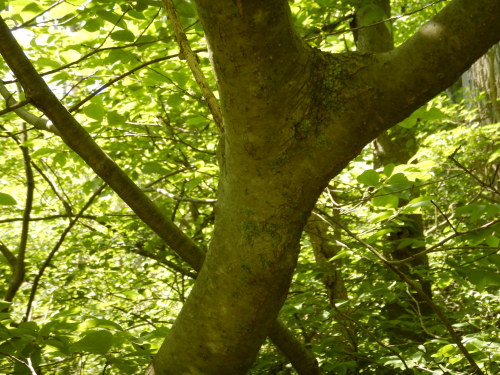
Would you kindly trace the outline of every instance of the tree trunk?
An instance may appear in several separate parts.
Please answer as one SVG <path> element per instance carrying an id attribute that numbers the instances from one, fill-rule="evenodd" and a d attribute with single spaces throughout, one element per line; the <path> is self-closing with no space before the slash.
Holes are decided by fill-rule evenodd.
<path id="1" fill-rule="evenodd" d="M 383 166 L 391 163 L 396 164 L 405 164 L 414 155 L 418 148 L 415 133 L 415 128 L 408 129 L 396 126 L 379 135 L 374 142 L 375 162 L 375 167 Z M 422 251 L 426 248 L 421 246 L 415 248 L 410 245 L 400 248 L 401 241 L 410 238 L 420 241 L 424 239 L 422 215 L 414 214 L 412 215 L 399 215 L 398 219 L 401 223 L 396 230 L 391 233 L 389 240 L 389 257 L 395 260 L 404 259 Z M 373 52 L 385 52 L 394 49 L 391 28 L 387 22 L 359 30 L 357 37 L 357 45 L 359 50 Z M 380 21 L 390 18 L 391 14 L 390 0 L 378 0 L 356 11 L 355 16 L 358 25 L 368 26 L 370 22 Z M 425 255 L 400 266 L 401 271 L 412 276 L 419 281 L 424 291 L 431 298 L 431 283 L 423 277 L 420 272 L 415 272 L 414 268 L 423 267 L 428 271 L 428 257 Z M 414 307 L 418 314 L 430 314 L 433 310 L 414 292 L 413 298 L 419 305 Z M 399 318 L 404 311 L 399 302 L 387 305 L 389 316 L 393 319 Z M 380 19 L 374 19 L 374 14 L 380 14 Z"/>
<path id="2" fill-rule="evenodd" d="M 322 220 L 314 216 L 311 216 L 305 229 L 309 236 L 313 250 L 316 263 L 323 269 L 323 280 L 328 296 L 330 305 L 334 305 L 336 300 L 343 300 L 347 299 L 347 292 L 342 275 L 342 263 L 341 259 L 331 260 L 334 256 L 338 254 L 340 250 L 340 246 L 334 243 L 336 240 L 340 240 L 340 228 L 333 228 L 333 236 L 329 235 L 329 225 Z"/>
<path id="3" fill-rule="evenodd" d="M 471 104 L 479 108 L 479 122 L 484 125 L 500 122 L 500 44 L 495 44 L 486 54 L 476 61 L 468 71 L 463 74 L 462 79 L 462 86 L 465 91 L 465 97 Z M 484 97 L 479 96 L 484 93 Z"/>
<path id="4" fill-rule="evenodd" d="M 272 325 L 285 298 L 297 259 L 301 232 L 319 194 L 331 179 L 371 141 L 383 131 L 394 125 L 452 83 L 481 55 L 500 38 L 500 2 L 496 0 L 454 0 L 402 46 L 390 52 L 378 54 L 362 53 L 331 54 L 310 48 L 295 33 L 287 0 L 195 0 L 211 51 L 212 61 L 218 84 L 224 124 L 223 151 L 215 226 L 212 242 L 194 287 L 171 331 L 154 360 L 155 375 L 214 374 L 242 374 L 247 371 Z M 129 192 L 130 185 L 111 162 L 96 151 L 82 146 L 92 142 L 76 121 L 55 98 L 16 45 L 2 19 L 0 23 L 0 52 L 25 89 L 27 98 L 51 120 L 67 144 L 78 152 L 104 180 L 124 197 L 134 210 L 162 234 L 167 223 L 154 206 L 143 200 L 139 189 Z M 183 242 L 188 251 L 187 258 L 198 267 L 202 259 L 197 248 Z M 172 233 L 164 234 L 167 242 L 185 238 L 170 226 Z"/>

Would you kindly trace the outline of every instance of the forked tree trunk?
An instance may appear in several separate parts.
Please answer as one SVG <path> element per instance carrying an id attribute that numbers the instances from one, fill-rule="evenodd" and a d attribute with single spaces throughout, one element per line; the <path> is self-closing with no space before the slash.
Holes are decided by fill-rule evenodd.
<path id="1" fill-rule="evenodd" d="M 378 54 L 362 53 L 331 54 L 310 48 L 296 35 L 287 0 L 195 0 L 212 54 L 212 60 L 218 83 L 225 131 L 223 142 L 224 148 L 214 234 L 209 250 L 193 289 L 154 361 L 155 375 L 184 375 L 188 374 L 231 375 L 244 374 L 250 366 L 273 323 L 285 298 L 297 260 L 301 232 L 320 192 L 364 146 L 450 85 L 479 57 L 500 38 L 500 2 L 496 0 L 454 0 L 402 46 L 390 52 Z M 147 222 L 168 241 L 188 249 L 186 258 L 198 269 L 203 259 L 197 248 L 189 244 L 175 226 L 169 224 L 138 188 L 130 193 L 130 181 L 96 148 L 82 147 L 94 144 L 89 136 L 54 96 L 15 44 L 5 22 L 0 19 L 0 52 L 24 88 L 28 99 L 50 119 L 65 142 L 79 154 Z"/>
<path id="2" fill-rule="evenodd" d="M 491 27 L 499 18 L 490 15 L 500 9 L 497 1 L 485 0 L 473 6 L 467 1 L 457 0 L 407 43 L 393 53 L 376 55 L 356 53 L 333 55 L 311 49 L 296 36 L 287 0 L 219 0 L 197 0 L 198 9 L 212 54 L 212 60 L 218 83 L 225 129 L 223 155 L 214 236 L 204 264 L 194 287 L 154 363 L 157 374 L 244 374 L 252 363 L 285 298 L 297 259 L 301 232 L 318 196 L 328 182 L 369 142 L 382 132 L 404 118 L 438 92 L 450 85 L 474 59 L 454 59 L 458 54 L 479 56 L 498 36 L 500 26 Z M 481 35 L 482 40 L 492 40 L 477 48 L 478 35 L 469 40 L 463 32 L 466 23 L 471 28 L 490 25 Z M 471 25 L 468 17 L 479 9 L 484 23 Z M 492 20 L 485 23 L 483 14 L 485 6 Z M 393 75 L 397 87 L 386 79 Z M 454 37 L 452 46 L 444 43 Z"/>

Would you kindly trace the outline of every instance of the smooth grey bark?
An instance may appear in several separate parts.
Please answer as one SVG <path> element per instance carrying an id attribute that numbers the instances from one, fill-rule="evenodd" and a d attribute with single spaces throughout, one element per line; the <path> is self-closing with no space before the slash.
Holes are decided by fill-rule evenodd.
<path id="1" fill-rule="evenodd" d="M 500 2 L 493 0 L 455 0 L 405 44 L 391 52 L 380 54 L 329 54 L 309 48 L 295 35 L 287 0 L 197 0 L 198 11 L 211 49 L 213 65 L 218 82 L 225 128 L 224 150 L 214 236 L 205 262 L 195 285 L 168 337 L 155 358 L 154 365 L 157 374 L 244 374 L 252 363 L 284 300 L 297 259 L 300 234 L 317 197 L 327 183 L 370 141 L 447 87 L 500 37 Z"/>

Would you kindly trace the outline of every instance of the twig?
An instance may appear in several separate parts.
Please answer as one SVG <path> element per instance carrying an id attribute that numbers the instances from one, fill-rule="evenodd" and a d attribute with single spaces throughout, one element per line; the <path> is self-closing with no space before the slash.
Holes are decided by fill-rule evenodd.
<path id="1" fill-rule="evenodd" d="M 449 1 L 447 0 L 437 0 L 418 9 L 401 15 L 390 17 L 386 19 L 363 26 L 336 31 L 337 32 L 328 33 L 305 39 L 305 41 L 308 41 L 320 38 L 325 36 L 329 36 L 342 34 L 376 26 L 377 25 L 393 21 L 417 13 L 426 9 L 427 8 L 444 1 Z"/>
<path id="2" fill-rule="evenodd" d="M 365 333 L 369 336 L 382 347 L 386 349 L 392 353 L 401 360 L 407 371 L 411 371 L 410 370 L 406 362 L 400 353 L 399 353 L 394 349 L 388 345 L 384 344 L 381 340 L 379 340 L 377 336 L 364 327 L 361 323 L 354 319 L 350 316 L 338 309 L 338 307 L 333 304 L 333 307 L 337 314 L 339 314 L 343 319 L 351 321 L 353 323 Z"/>
<path id="3" fill-rule="evenodd" d="M 32 307 L 33 302 L 37 291 L 40 280 L 45 270 L 50 264 L 51 260 L 60 248 L 64 241 L 66 237 L 69 233 L 73 227 L 78 221 L 83 214 L 91 205 L 95 199 L 103 190 L 107 186 L 104 182 L 96 189 L 92 195 L 81 209 L 77 214 L 70 222 L 64 230 L 61 235 L 58 241 L 49 253 L 34 279 L 31 290 L 25 314 L 24 321 L 29 321 L 31 313 Z"/>
<path id="4" fill-rule="evenodd" d="M 448 218 L 445 214 L 436 203 L 432 200 L 431 201 L 431 202 L 436 208 L 444 218 L 449 225 L 455 233 L 459 233 L 458 232 L 451 222 L 450 222 Z"/>
<path id="5" fill-rule="evenodd" d="M 217 199 L 202 199 L 185 197 L 176 195 L 169 192 L 164 189 L 160 188 L 145 188 L 147 189 L 143 189 L 143 191 L 148 192 L 157 192 L 163 195 L 165 195 L 169 197 L 178 201 L 182 201 L 196 203 L 209 204 L 213 204 L 217 202 Z"/>
<path id="6" fill-rule="evenodd" d="M 500 194 L 500 191 L 491 185 L 483 181 L 478 177 L 470 170 L 468 169 L 457 160 L 454 157 L 456 150 L 453 154 L 448 157 L 454 164 L 468 174 L 474 179 L 482 186 L 496 194 Z"/>
<path id="7" fill-rule="evenodd" d="M 39 130 L 43 130 L 51 132 L 57 135 L 60 135 L 59 131 L 56 128 L 51 122 L 35 115 L 22 108 L 25 104 L 31 103 L 30 99 L 21 102 L 17 102 L 13 97 L 13 96 L 4 85 L 1 81 L 0 83 L 0 95 L 2 95 L 6 101 L 7 105 L 6 109 L 1 111 L 0 115 L 7 113 L 13 110 L 19 117 Z"/>
<path id="8" fill-rule="evenodd" d="M 30 104 L 30 100 L 24 100 L 20 102 L 18 102 L 2 110 L 0 110 L 0 116 L 11 112 Z"/>
<path id="9" fill-rule="evenodd" d="M 127 72 L 120 75 L 109 81 L 88 95 L 83 99 L 79 102 L 72 106 L 68 110 L 69 112 L 73 112 L 77 110 L 84 104 L 90 100 L 103 90 L 120 80 L 128 76 L 145 67 L 156 63 L 174 58 L 179 56 L 179 54 L 170 55 L 158 58 L 152 60 L 141 64 Z M 203 49 L 198 52 L 205 51 L 205 49 Z"/>
<path id="10" fill-rule="evenodd" d="M 341 228 L 354 239 L 361 244 L 386 265 L 386 267 L 395 273 L 407 284 L 420 295 L 425 302 L 431 307 L 448 331 L 452 340 L 457 346 L 477 374 L 484 375 L 484 372 L 479 367 L 467 349 L 463 344 L 460 338 L 444 313 L 420 287 L 405 274 L 393 264 L 389 261 L 376 249 L 340 223 L 331 218 L 327 219 L 319 215 L 316 215 L 332 226 L 332 222 Z"/>
<path id="11" fill-rule="evenodd" d="M 35 370 L 31 364 L 29 359 L 26 359 L 26 361 L 23 361 L 23 360 L 4 352 L 0 352 L 0 354 L 12 360 L 12 361 L 20 363 L 26 366 L 29 370 L 31 374 L 32 375 L 37 375 L 36 371 Z"/>
<path id="12" fill-rule="evenodd" d="M 40 13 L 39 13 L 19 26 L 11 28 L 14 30 L 29 27 L 33 25 L 29 25 L 38 18 L 42 16 L 46 13 L 48 12 L 59 5 L 65 2 L 65 0 L 58 0 L 57 2 L 51 5 L 45 9 Z"/>
<path id="13" fill-rule="evenodd" d="M 25 275 L 25 258 L 27 246 L 31 211 L 32 211 L 35 183 L 33 173 L 31 166 L 31 159 L 29 154 L 29 150 L 23 143 L 27 140 L 27 136 L 24 132 L 21 136 L 21 142 L 19 146 L 22 152 L 26 177 L 26 197 L 22 225 L 20 242 L 16 258 L 16 263 L 13 269 L 12 278 L 7 289 L 4 299 L 6 301 L 11 302 L 15 296 L 18 290 L 24 281 Z M 25 128 L 25 124 L 23 124 L 23 131 Z M 19 143 L 19 142 L 15 137 L 14 139 Z"/>
<path id="14" fill-rule="evenodd" d="M 500 222 L 500 219 L 497 219 L 481 226 L 470 230 L 461 232 L 457 232 L 445 238 L 436 244 L 431 247 L 413 255 L 407 258 L 401 260 L 387 261 L 393 265 L 397 265 L 412 261 L 413 260 L 428 253 L 437 251 L 436 249 L 442 246 L 443 244 L 456 237 L 480 231 L 488 228 Z"/>
<path id="15" fill-rule="evenodd" d="M 163 0 L 163 3 L 166 9 L 168 17 L 173 26 L 175 38 L 179 46 L 181 58 L 184 58 L 192 72 L 195 79 L 200 88 L 202 94 L 205 99 L 214 119 L 214 120 L 221 132 L 224 130 L 223 124 L 223 120 L 219 104 L 213 93 L 210 89 L 209 85 L 201 69 L 196 55 L 191 48 L 189 44 L 181 23 L 177 15 L 174 4 L 172 0 Z"/>

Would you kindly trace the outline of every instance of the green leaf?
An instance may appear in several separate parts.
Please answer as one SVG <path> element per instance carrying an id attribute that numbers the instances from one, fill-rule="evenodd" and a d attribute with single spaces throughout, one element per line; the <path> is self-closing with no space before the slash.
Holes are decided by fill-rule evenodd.
<path id="1" fill-rule="evenodd" d="M 84 29 L 90 32 L 94 32 L 99 30 L 103 26 L 103 22 L 100 21 L 95 19 L 90 19 L 86 20 L 84 25 L 83 26 Z"/>
<path id="2" fill-rule="evenodd" d="M 98 121 L 100 121 L 104 118 L 105 112 L 104 108 L 100 105 L 96 103 L 90 103 L 90 104 L 86 106 L 83 110 L 84 113 L 89 117 Z"/>
<path id="3" fill-rule="evenodd" d="M 400 191 L 408 188 L 412 186 L 414 184 L 402 173 L 397 173 L 392 175 L 384 182 L 384 186 L 388 187 L 391 191 Z"/>
<path id="4" fill-rule="evenodd" d="M 111 39 L 118 41 L 129 41 L 131 42 L 135 40 L 135 37 L 133 33 L 128 30 L 119 30 L 114 32 L 110 34 Z"/>
<path id="5" fill-rule="evenodd" d="M 54 149 L 45 147 L 43 148 L 37 149 L 36 151 L 31 154 L 31 158 L 34 159 L 39 159 L 40 157 L 48 155 L 54 153 Z"/>
<path id="6" fill-rule="evenodd" d="M 176 10 L 176 11 L 181 17 L 190 18 L 195 18 L 196 16 L 196 12 L 195 7 L 192 3 L 191 1 L 185 0 L 175 0 L 174 2 Z"/>
<path id="7" fill-rule="evenodd" d="M 59 68 L 60 66 L 61 65 L 57 62 L 51 59 L 43 57 L 38 57 L 35 62 L 37 65 L 38 66 L 43 68 L 47 67 L 48 68 Z"/>
<path id="8" fill-rule="evenodd" d="M 421 211 L 417 211 L 420 207 L 432 205 L 432 200 L 436 199 L 434 198 L 436 197 L 428 196 L 421 196 L 419 197 L 414 199 L 409 202 L 404 208 L 403 212 L 408 213 L 415 212 L 415 211 L 419 212 Z"/>
<path id="9" fill-rule="evenodd" d="M 80 340 L 71 345 L 71 351 L 76 352 L 81 351 L 90 353 L 103 355 L 107 353 L 111 347 L 113 343 L 113 336 L 111 332 L 104 330 L 96 330 L 87 332 L 84 337 Z"/>
<path id="10" fill-rule="evenodd" d="M 391 163 L 384 166 L 383 173 L 384 173 L 386 177 L 390 177 L 394 171 L 395 165 Z"/>
<path id="11" fill-rule="evenodd" d="M 341 250 L 341 251 L 336 254 L 336 255 L 329 259 L 327 260 L 330 262 L 334 261 L 335 260 L 345 258 L 350 256 L 350 254 L 345 250 Z"/>
<path id="12" fill-rule="evenodd" d="M 478 291 L 482 291 L 488 286 L 500 286 L 500 278 L 498 274 L 489 270 L 482 269 L 480 270 L 471 270 L 467 272 L 467 277 L 471 283 L 477 287 Z"/>
<path id="13" fill-rule="evenodd" d="M 399 203 L 399 198 L 395 195 L 391 194 L 387 194 L 387 195 L 376 196 L 372 198 L 372 204 L 375 206 L 389 208 L 397 208 Z"/>
<path id="14" fill-rule="evenodd" d="M 155 162 L 146 162 L 143 166 L 143 167 L 142 171 L 147 174 L 164 174 L 168 173 L 168 170 L 163 167 L 161 163 Z"/>
<path id="15" fill-rule="evenodd" d="M 447 344 L 439 349 L 436 353 L 432 354 L 431 357 L 448 357 L 456 353 L 457 351 L 456 346 L 453 344 Z"/>
<path id="16" fill-rule="evenodd" d="M 485 242 L 489 245 L 487 246 L 496 247 L 499 245 L 500 241 L 500 239 L 497 237 L 493 235 L 490 235 L 485 238 Z"/>
<path id="17" fill-rule="evenodd" d="M 17 202 L 11 195 L 4 193 L 0 193 L 0 205 L 16 205 L 17 203 Z"/>
<path id="18" fill-rule="evenodd" d="M 172 107 L 175 108 L 179 107 L 184 100 L 184 93 L 179 92 L 168 96 L 167 100 L 167 104 Z"/>
<path id="19" fill-rule="evenodd" d="M 103 11 L 102 9 L 97 11 L 97 15 L 101 18 L 109 22 L 114 25 L 116 25 L 124 29 L 128 29 L 126 24 L 120 15 L 116 14 L 116 13 L 104 10 Z"/>
<path id="20" fill-rule="evenodd" d="M 63 152 L 58 152 L 54 157 L 53 161 L 53 165 L 60 167 L 64 167 L 66 165 L 67 157 L 66 159 L 66 154 Z"/>
<path id="21" fill-rule="evenodd" d="M 123 328 L 117 323 L 113 321 L 107 319 L 99 318 L 94 318 L 92 319 L 86 320 L 86 321 L 80 324 L 78 328 L 83 330 L 85 329 L 97 327 L 110 329 L 114 329 L 119 331 L 123 331 Z"/>
<path id="22" fill-rule="evenodd" d="M 374 170 L 373 169 L 371 170 L 367 170 L 357 177 L 357 181 L 367 186 L 378 186 L 380 178 L 378 173 Z"/>
<path id="23" fill-rule="evenodd" d="M 69 342 L 67 338 L 62 336 L 55 336 L 44 341 L 46 345 L 52 346 L 53 347 L 59 350 L 62 354 L 69 355 L 70 353 L 70 346 Z"/>
<path id="24" fill-rule="evenodd" d="M 108 125 L 120 125 L 124 123 L 126 118 L 115 111 L 108 111 L 107 114 Z"/>
<path id="25" fill-rule="evenodd" d="M 488 159 L 488 163 L 493 163 L 496 159 L 500 157 L 500 149 L 498 149 L 492 153 L 489 157 Z"/>

